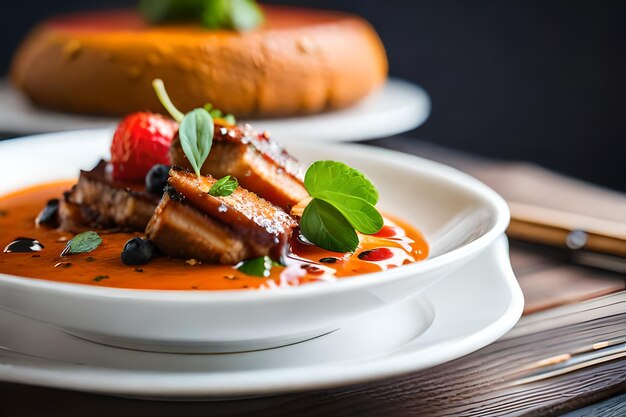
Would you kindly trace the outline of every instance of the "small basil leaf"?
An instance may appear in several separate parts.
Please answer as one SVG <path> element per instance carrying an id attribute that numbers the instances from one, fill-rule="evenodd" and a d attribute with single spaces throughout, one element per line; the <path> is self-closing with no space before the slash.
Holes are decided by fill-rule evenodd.
<path id="1" fill-rule="evenodd" d="M 228 196 L 232 194 L 236 190 L 239 185 L 237 179 L 229 175 L 222 178 L 215 182 L 211 188 L 208 193 L 212 196 Z"/>
<path id="2" fill-rule="evenodd" d="M 374 185 L 358 170 L 340 162 L 334 161 L 317 161 L 310 166 L 305 175 L 304 181 L 305 187 L 312 197 L 318 197 L 321 192 L 328 191 L 332 191 L 338 194 L 343 194 L 358 197 L 374 205 L 378 202 L 378 193 Z"/>
<path id="3" fill-rule="evenodd" d="M 61 256 L 69 255 L 73 254 L 86 253 L 90 252 L 96 249 L 102 242 L 101 238 L 96 232 L 92 231 L 86 231 L 88 232 L 81 233 L 77 235 L 69 241 L 67 242 L 66 246 L 62 252 Z"/>
<path id="4" fill-rule="evenodd" d="M 262 257 L 256 258 L 244 261 L 235 267 L 236 269 L 248 275 L 266 278 L 270 276 L 271 269 L 275 265 L 271 258 L 267 256 Z"/>
<path id="5" fill-rule="evenodd" d="M 200 171 L 207 158 L 212 145 L 214 130 L 214 124 L 209 112 L 201 108 L 197 108 L 186 114 L 180 123 L 179 134 L 181 146 L 185 154 L 197 175 L 200 176 Z"/>
<path id="6" fill-rule="evenodd" d="M 384 223 L 383 217 L 374 206 L 365 200 L 355 196 L 338 193 L 331 191 L 324 191 L 318 194 L 318 198 L 332 204 L 347 220 L 357 231 L 367 234 L 373 234 L 378 232 L 383 227 Z"/>
<path id="7" fill-rule="evenodd" d="M 300 223 L 300 230 L 309 241 L 324 249 L 337 252 L 353 252 L 357 247 L 359 242 L 358 237 L 354 229 L 351 225 L 339 211 L 330 204 L 320 199 L 313 198 L 304 210 L 302 216 Z"/>

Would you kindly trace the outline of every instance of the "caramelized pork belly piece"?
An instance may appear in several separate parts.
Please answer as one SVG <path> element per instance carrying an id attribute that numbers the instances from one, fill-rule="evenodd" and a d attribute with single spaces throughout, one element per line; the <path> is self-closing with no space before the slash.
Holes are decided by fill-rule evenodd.
<path id="1" fill-rule="evenodd" d="M 268 134 L 260 134 L 247 127 L 224 127 L 216 124 L 212 148 L 206 161 L 201 169 L 201 173 L 219 178 L 229 175 L 236 177 L 243 188 L 248 189 L 288 212 L 296 203 L 309 196 L 303 185 L 301 167 L 298 162 L 279 145 L 270 139 Z M 172 164 L 192 169 L 181 147 L 179 137 L 176 136 L 170 150 L 170 157 Z"/>
<path id="2" fill-rule="evenodd" d="M 222 197 L 211 196 L 208 192 L 216 181 L 213 177 L 207 176 L 198 177 L 194 174 L 179 168 L 173 168 L 170 172 L 169 184 L 171 188 L 165 194 L 146 229 L 146 234 L 164 253 L 174 257 L 188 259 L 192 258 L 205 261 L 226 264 L 234 264 L 246 259 L 268 255 L 278 259 L 291 234 L 296 222 L 282 210 L 251 192 L 239 187 L 231 195 Z"/>
<path id="3" fill-rule="evenodd" d="M 114 229 L 134 231 L 143 231 L 151 217 L 159 201 L 159 197 L 146 192 L 144 183 L 113 181 L 107 173 L 105 161 L 100 161 L 92 171 L 81 171 L 78 182 L 65 196 L 64 201 L 61 202 L 59 212 L 61 227 L 69 231 L 77 231 L 88 228 Z"/>
<path id="4" fill-rule="evenodd" d="M 250 256 L 244 240 L 227 227 L 190 206 L 172 198 L 166 193 L 157 208 L 146 229 L 147 236 L 162 252 L 172 257 L 186 259 L 196 259 L 214 263 L 234 264 Z"/>

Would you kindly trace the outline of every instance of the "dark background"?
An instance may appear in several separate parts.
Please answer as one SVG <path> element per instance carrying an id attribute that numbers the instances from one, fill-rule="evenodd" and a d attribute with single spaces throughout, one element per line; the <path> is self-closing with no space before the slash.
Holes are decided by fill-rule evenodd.
<path id="1" fill-rule="evenodd" d="M 456 0 L 396 0 L 374 1 L 332 0 L 284 0 L 272 2 L 346 10 L 361 14 L 375 26 L 387 48 L 391 75 L 411 80 L 423 86 L 431 95 L 433 110 L 431 117 L 423 126 L 410 133 L 414 137 L 479 154 L 509 159 L 532 160 L 555 170 L 626 191 L 626 84 L 626 1 L 535 0 L 521 1 L 489 0 L 462 1 Z M 23 0 L 4 4 L 0 25 L 0 73 L 6 73 L 13 52 L 30 27 L 48 15 L 66 11 L 118 6 L 134 6 L 134 0 L 67 0 L 63 1 Z"/>

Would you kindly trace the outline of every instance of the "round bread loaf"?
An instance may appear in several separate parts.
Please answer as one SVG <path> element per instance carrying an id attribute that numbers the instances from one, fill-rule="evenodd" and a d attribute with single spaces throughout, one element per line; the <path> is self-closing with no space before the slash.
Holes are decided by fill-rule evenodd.
<path id="1" fill-rule="evenodd" d="M 196 25 L 184 24 L 150 26 L 135 11 L 116 11 L 85 13 L 58 17 L 45 22 L 33 31 L 21 46 L 12 63 L 11 76 L 14 83 L 37 105 L 63 111 L 97 114 L 125 114 L 139 110 L 164 111 L 152 90 L 151 81 L 155 78 L 162 78 L 173 101 L 183 112 L 209 102 L 224 111 L 239 116 L 282 116 L 315 112 L 350 106 L 384 83 L 387 72 L 387 60 L 382 43 L 371 26 L 360 17 L 343 13 L 307 9 L 264 6 L 266 21 L 260 28 L 247 32 L 204 29 Z"/>

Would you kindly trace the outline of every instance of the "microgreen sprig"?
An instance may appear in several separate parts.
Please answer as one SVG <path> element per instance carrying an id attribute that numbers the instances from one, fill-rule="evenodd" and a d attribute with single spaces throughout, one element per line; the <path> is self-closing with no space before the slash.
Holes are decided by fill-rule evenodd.
<path id="1" fill-rule="evenodd" d="M 204 109 L 209 112 L 213 119 L 217 119 L 227 125 L 231 125 L 231 126 L 236 124 L 236 119 L 234 115 L 230 114 L 224 114 L 220 109 L 214 108 L 211 103 L 204 104 Z"/>
<path id="2" fill-rule="evenodd" d="M 201 168 L 208 157 L 212 144 L 214 133 L 214 122 L 209 112 L 203 108 L 197 108 L 185 114 L 179 111 L 172 102 L 165 88 L 163 81 L 159 79 L 155 79 L 152 83 L 154 89 L 158 97 L 165 109 L 169 112 L 172 117 L 180 123 L 179 130 L 179 135 L 180 143 L 184 153 L 189 161 L 197 176 L 200 177 Z"/>
<path id="3" fill-rule="evenodd" d="M 179 123 L 183 120 L 184 114 L 178 110 L 172 102 L 165 88 L 164 82 L 160 79 L 154 79 L 152 82 L 153 89 L 154 89 L 159 100 L 163 106 L 170 114 L 174 120 L 175 120 Z"/>
<path id="4" fill-rule="evenodd" d="M 228 175 L 216 181 L 208 192 L 209 195 L 214 196 L 222 196 L 222 197 L 231 195 L 237 188 L 239 184 L 237 179 Z"/>

